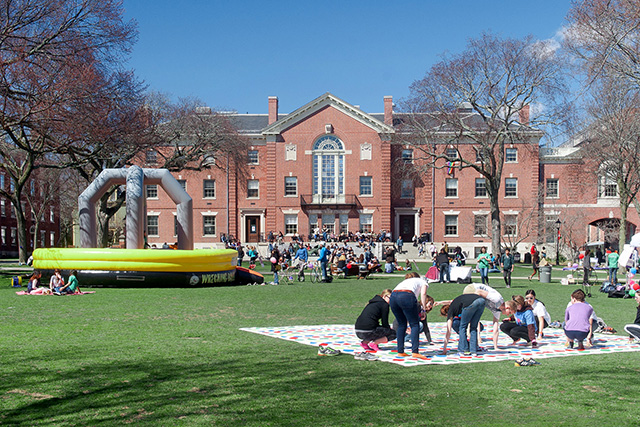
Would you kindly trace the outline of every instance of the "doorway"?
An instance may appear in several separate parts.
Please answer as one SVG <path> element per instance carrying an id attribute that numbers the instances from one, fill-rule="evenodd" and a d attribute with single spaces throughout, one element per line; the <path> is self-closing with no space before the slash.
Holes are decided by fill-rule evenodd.
<path id="1" fill-rule="evenodd" d="M 245 242 L 250 243 L 260 243 L 260 216 L 245 216 L 245 223 L 246 237 Z"/>
<path id="2" fill-rule="evenodd" d="M 415 215 L 399 215 L 399 224 L 400 230 L 399 234 L 402 238 L 404 242 L 411 242 L 415 234 Z"/>

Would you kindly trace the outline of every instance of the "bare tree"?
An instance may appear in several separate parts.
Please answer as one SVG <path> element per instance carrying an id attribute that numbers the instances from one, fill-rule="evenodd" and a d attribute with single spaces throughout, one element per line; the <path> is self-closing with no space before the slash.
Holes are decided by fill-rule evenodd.
<path id="1" fill-rule="evenodd" d="M 640 86 L 640 22 L 640 3 L 636 0 L 585 0 L 574 3 L 567 16 L 568 25 L 565 33 L 564 43 L 566 47 L 580 62 L 590 80 L 602 76 L 633 82 L 636 86 Z"/>
<path id="2" fill-rule="evenodd" d="M 136 35 L 134 22 L 125 23 L 122 18 L 122 4 L 115 0 L 70 0 L 66 1 L 48 0 L 2 0 L 0 4 L 2 12 L 0 23 L 0 125 L 3 135 L 0 145 L 0 167 L 6 171 L 13 185 L 10 191 L 0 188 L 0 195 L 10 199 L 17 219 L 20 262 L 26 262 L 27 235 L 25 215 L 23 210 L 24 190 L 33 171 L 46 165 L 51 153 L 60 151 L 60 140 L 68 145 L 68 138 L 62 138 L 59 130 L 67 112 L 88 93 L 86 89 L 95 79 L 97 73 L 111 65 L 119 63 L 122 54 L 128 52 Z"/>
<path id="3" fill-rule="evenodd" d="M 582 143 L 585 159 L 598 159 L 590 162 L 594 167 L 588 169 L 593 171 L 598 183 L 598 197 L 604 196 L 611 183 L 616 193 L 608 196 L 619 196 L 620 224 L 627 224 L 627 212 L 640 190 L 640 112 L 637 107 L 640 103 L 640 88 L 623 80 L 601 76 L 592 84 L 592 99 L 587 110 L 591 124 L 587 131 L 587 139 Z M 627 241 L 626 226 L 620 226 L 618 235 L 619 247 L 622 248 Z"/>
<path id="4" fill-rule="evenodd" d="M 492 252 L 499 253 L 501 237 L 500 205 L 498 196 L 501 185 L 506 144 L 537 145 L 543 134 L 540 129 L 559 122 L 568 110 L 562 96 L 565 92 L 563 68 L 551 43 L 534 40 L 531 36 L 523 39 L 499 38 L 490 34 L 485 34 L 469 41 L 466 50 L 459 54 L 446 56 L 429 70 L 424 78 L 413 83 L 410 89 L 412 95 L 401 104 L 408 115 L 401 143 L 413 145 L 431 167 L 441 168 L 454 166 L 461 169 L 472 168 L 485 178 L 488 196 L 490 200 Z"/>

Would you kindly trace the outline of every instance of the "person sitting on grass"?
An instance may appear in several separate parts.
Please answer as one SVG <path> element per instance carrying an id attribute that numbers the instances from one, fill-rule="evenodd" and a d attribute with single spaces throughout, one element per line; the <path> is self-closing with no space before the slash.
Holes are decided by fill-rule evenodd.
<path id="1" fill-rule="evenodd" d="M 578 289 L 571 294 L 571 305 L 566 309 L 565 316 L 565 322 L 564 331 L 568 341 L 568 347 L 573 348 L 574 344 L 574 340 L 578 342 L 578 350 L 584 350 L 584 339 L 591 340 L 593 317 L 592 319 L 593 309 L 589 304 L 585 303 L 585 294 L 582 290 Z"/>
<path id="2" fill-rule="evenodd" d="M 531 343 L 532 348 L 538 347 L 536 338 L 537 324 L 532 307 L 526 303 L 524 297 L 518 295 L 513 297 L 513 301 L 504 302 L 514 314 L 503 322 L 500 327 L 501 331 L 508 335 L 513 340 L 512 344 L 516 344 L 520 339 L 525 339 L 527 343 Z"/>
<path id="3" fill-rule="evenodd" d="M 636 292 L 635 297 L 635 301 L 638 303 L 636 317 L 634 323 L 625 325 L 624 328 L 627 333 L 629 333 L 629 340 L 631 341 L 636 340 L 640 340 L 640 292 Z"/>
<path id="4" fill-rule="evenodd" d="M 545 305 L 540 301 L 536 299 L 536 292 L 532 289 L 528 289 L 525 294 L 525 303 L 531 305 L 535 319 L 536 318 L 537 323 L 537 327 L 538 339 L 542 339 L 544 335 L 542 330 L 550 325 L 551 319 Z"/>
<path id="5" fill-rule="evenodd" d="M 73 270 L 71 273 L 67 284 L 59 288 L 57 292 L 60 294 L 73 294 L 77 292 L 79 292 L 79 284 L 77 278 L 77 271 Z"/>
<path id="6" fill-rule="evenodd" d="M 390 328 L 389 321 L 389 301 L 392 291 L 391 289 L 385 289 L 382 293 L 371 298 L 356 321 L 355 326 L 356 336 L 361 340 L 360 345 L 364 350 L 371 350 L 375 352 L 379 351 L 379 344 L 383 344 L 396 338 L 396 332 Z"/>
<path id="7" fill-rule="evenodd" d="M 61 273 L 60 269 L 55 269 L 53 274 L 50 279 L 49 288 L 52 293 L 61 287 L 64 286 L 64 280 L 61 274 Z"/>
<path id="8" fill-rule="evenodd" d="M 454 329 L 453 322 L 456 317 L 460 317 L 458 329 L 459 336 L 458 347 L 458 356 L 469 354 L 476 356 L 478 352 L 478 333 L 479 321 L 485 307 L 486 300 L 478 294 L 462 294 L 451 301 L 451 304 L 444 305 L 441 310 L 441 314 L 447 317 L 447 328 L 443 348 L 443 354 L 447 354 L 447 346 L 450 339 L 452 329 Z M 467 328 L 469 328 L 469 338 L 467 341 Z"/>
<path id="9" fill-rule="evenodd" d="M 45 287 L 40 287 L 40 282 L 41 274 L 39 270 L 34 270 L 32 275 L 29 280 L 27 288 L 27 292 L 32 295 L 39 295 L 48 293 L 48 289 L 44 288 Z"/>

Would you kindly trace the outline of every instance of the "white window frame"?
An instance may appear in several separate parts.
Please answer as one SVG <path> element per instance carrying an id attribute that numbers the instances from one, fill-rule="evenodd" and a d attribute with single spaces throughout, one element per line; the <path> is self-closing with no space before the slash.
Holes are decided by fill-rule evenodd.
<path id="1" fill-rule="evenodd" d="M 505 149 L 505 163 L 518 163 L 518 152 L 517 148 L 513 147 L 510 147 Z M 513 156 L 515 157 L 510 160 L 510 152 L 516 154 Z"/>
<path id="2" fill-rule="evenodd" d="M 373 232 L 373 214 L 369 213 L 361 213 L 359 217 L 360 230 L 359 231 L 363 233 L 369 233 Z"/>
<path id="3" fill-rule="evenodd" d="M 203 237 L 211 237 L 216 235 L 216 215 L 202 215 L 203 233 Z"/>
<path id="4" fill-rule="evenodd" d="M 287 197 L 297 197 L 298 195 L 298 184 L 297 186 L 298 181 L 296 176 L 285 176 L 284 179 L 284 196 Z"/>
<path id="5" fill-rule="evenodd" d="M 503 222 L 503 236 L 513 237 L 517 236 L 518 232 L 518 214 L 505 214 Z"/>
<path id="6" fill-rule="evenodd" d="M 295 234 L 298 233 L 298 215 L 296 214 L 285 214 L 284 216 L 284 220 L 285 234 L 290 236 Z"/>
<path id="7" fill-rule="evenodd" d="M 444 235 L 447 236 L 458 236 L 459 231 L 459 227 L 458 222 L 459 218 L 458 215 L 447 215 L 449 214 L 445 215 L 444 226 Z M 455 227 L 455 233 L 451 232 L 450 228 L 453 228 L 451 227 Z"/>
<path id="8" fill-rule="evenodd" d="M 159 237 L 159 215 L 147 215 L 146 221 L 147 227 L 147 235 L 150 237 Z M 155 220 L 155 224 L 152 224 L 153 220 Z"/>
<path id="9" fill-rule="evenodd" d="M 259 165 L 259 151 L 257 150 L 249 150 L 248 153 L 248 164 L 251 165 Z"/>
<path id="10" fill-rule="evenodd" d="M 487 198 L 488 194 L 486 186 L 486 178 L 477 178 L 476 177 L 475 182 L 474 194 L 476 198 Z M 484 195 L 479 195 L 478 192 L 479 188 L 478 185 L 480 180 L 482 181 L 483 187 Z"/>
<path id="11" fill-rule="evenodd" d="M 203 182 L 203 199 L 215 199 L 216 197 L 216 184 L 215 179 L 204 179 Z M 212 191 L 212 196 L 211 194 Z"/>
<path id="12" fill-rule="evenodd" d="M 487 237 L 489 231 L 488 222 L 489 214 L 474 214 L 474 236 Z M 477 227 L 480 223 L 481 227 Z M 483 231 L 479 228 L 483 228 Z"/>
<path id="13" fill-rule="evenodd" d="M 518 196 L 518 178 L 510 177 L 509 178 L 505 178 L 505 198 L 517 198 Z M 508 194 L 508 192 L 510 192 L 514 190 L 515 188 L 515 194 Z M 512 184 L 515 183 L 515 186 Z"/>
<path id="14" fill-rule="evenodd" d="M 551 198 L 555 199 L 559 198 L 559 179 L 555 178 L 547 178 L 546 181 L 546 192 L 545 194 L 547 198 Z M 554 187 L 555 194 L 551 194 L 550 189 L 551 189 L 550 185 L 551 181 L 555 183 L 555 189 Z"/>
<path id="15" fill-rule="evenodd" d="M 360 176 L 359 179 L 359 196 L 368 197 L 373 197 L 373 190 L 372 186 L 373 182 L 372 176 Z M 363 183 L 363 180 L 368 182 Z M 367 190 L 368 188 L 368 192 L 362 190 Z"/>
<path id="16" fill-rule="evenodd" d="M 247 181 L 247 199 L 259 199 L 260 195 L 259 182 L 259 180 L 255 179 L 251 179 Z"/>
<path id="17" fill-rule="evenodd" d="M 413 180 L 402 180 L 401 185 L 400 199 L 413 199 L 415 194 L 414 191 L 414 185 Z"/>
<path id="18" fill-rule="evenodd" d="M 456 178 L 446 178 L 445 183 L 445 198 L 458 198 L 458 179 Z M 451 193 L 453 194 L 448 194 Z"/>
<path id="19" fill-rule="evenodd" d="M 146 198 L 148 199 L 157 200 L 158 198 L 158 185 L 156 184 L 149 184 L 145 186 L 145 190 Z"/>

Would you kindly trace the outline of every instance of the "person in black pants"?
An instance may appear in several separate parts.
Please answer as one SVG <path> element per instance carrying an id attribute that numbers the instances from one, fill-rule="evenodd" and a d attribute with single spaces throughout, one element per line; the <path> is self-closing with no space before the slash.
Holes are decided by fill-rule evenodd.
<path id="1" fill-rule="evenodd" d="M 448 254 L 446 253 L 444 248 L 442 248 L 439 253 L 436 257 L 435 262 L 438 269 L 440 273 L 439 278 L 439 283 L 443 283 L 446 277 L 446 282 L 448 283 L 451 281 L 450 276 L 450 267 Z"/>

